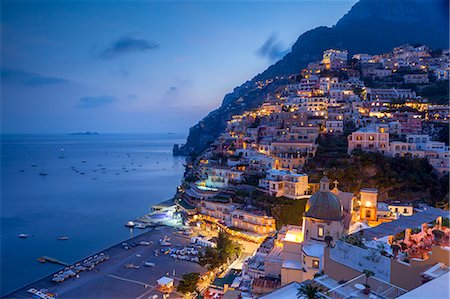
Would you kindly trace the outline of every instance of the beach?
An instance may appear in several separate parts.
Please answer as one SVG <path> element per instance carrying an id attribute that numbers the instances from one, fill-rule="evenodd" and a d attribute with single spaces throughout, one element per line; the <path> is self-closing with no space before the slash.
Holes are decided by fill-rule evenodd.
<path id="1" fill-rule="evenodd" d="M 179 234 L 171 227 L 161 227 L 152 229 L 133 238 L 121 242 L 96 254 L 103 252 L 108 255 L 109 259 L 98 264 L 90 271 L 83 271 L 79 273 L 79 278 L 73 277 L 59 283 L 51 281 L 54 273 L 38 281 L 32 283 L 4 297 L 5 298 L 30 298 L 31 294 L 26 291 L 31 288 L 40 289 L 46 289 L 50 292 L 56 294 L 58 298 L 150 298 L 154 295 L 158 295 L 158 298 L 162 298 L 162 294 L 156 288 L 156 281 L 164 275 L 174 279 L 176 285 L 183 274 L 193 272 L 205 273 L 207 269 L 193 262 L 172 259 L 169 254 L 161 254 L 155 256 L 154 251 L 163 248 L 158 241 L 165 236 L 171 237 L 171 248 L 190 244 L 190 238 Z M 153 242 L 148 246 L 139 245 L 125 250 L 122 242 L 133 242 L 138 243 L 142 241 Z M 128 269 L 124 266 L 129 263 L 139 266 L 139 269 Z M 154 263 L 155 267 L 143 266 L 146 261 Z M 181 297 L 180 294 L 172 293 L 171 298 Z M 83 259 L 78 262 L 83 262 Z"/>

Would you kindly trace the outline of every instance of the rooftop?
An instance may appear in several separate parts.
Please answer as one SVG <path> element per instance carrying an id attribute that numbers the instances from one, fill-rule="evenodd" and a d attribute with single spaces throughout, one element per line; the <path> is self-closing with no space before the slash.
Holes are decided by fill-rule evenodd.
<path id="1" fill-rule="evenodd" d="M 216 278 L 211 285 L 212 288 L 216 287 L 223 288 L 225 284 L 230 285 L 232 284 L 234 280 L 238 275 L 238 271 L 232 270 L 227 274 L 227 275 L 222 278 Z"/>
<path id="2" fill-rule="evenodd" d="M 313 242 L 308 242 L 308 243 L 303 245 L 302 248 L 302 250 L 306 255 L 316 257 L 321 257 L 323 256 L 325 244 Z"/>
<path id="3" fill-rule="evenodd" d="M 401 216 L 398 220 L 390 222 L 383 223 L 375 227 L 364 230 L 364 237 L 368 240 L 377 239 L 383 237 L 400 233 L 405 230 L 409 228 L 419 227 L 422 224 L 431 222 L 435 220 L 439 217 L 448 217 L 448 212 L 441 209 L 434 208 L 430 207 L 422 212 L 417 213 L 411 216 Z"/>
<path id="4" fill-rule="evenodd" d="M 291 260 L 287 260 L 282 264 L 282 268 L 298 270 L 303 270 L 302 265 L 300 261 Z"/>
<path id="5" fill-rule="evenodd" d="M 184 199 L 181 200 L 177 203 L 185 209 L 188 210 L 193 210 L 196 208 L 190 204 Z"/>
<path id="6" fill-rule="evenodd" d="M 450 273 L 447 273 L 427 283 L 422 285 L 399 297 L 399 299 L 406 299 L 427 298 L 450 298 L 450 290 L 448 287 L 450 279 Z"/>

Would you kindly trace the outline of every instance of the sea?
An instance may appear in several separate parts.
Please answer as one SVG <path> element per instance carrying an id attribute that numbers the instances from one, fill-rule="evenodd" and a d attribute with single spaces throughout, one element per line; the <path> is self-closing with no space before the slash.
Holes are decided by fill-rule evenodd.
<path id="1" fill-rule="evenodd" d="M 184 173 L 184 157 L 172 157 L 172 145 L 185 142 L 185 134 L 168 134 L 125 135 L 111 134 L 87 135 L 1 135 L 1 203 L 0 207 L 1 227 L 0 293 L 4 295 L 14 290 L 57 271 L 61 266 L 49 263 L 39 263 L 36 259 L 42 256 L 50 256 L 68 263 L 73 263 L 91 254 L 106 248 L 141 232 L 137 229 L 131 230 L 123 226 L 126 222 L 148 213 L 151 205 L 173 197 Z M 68 241 L 57 240 L 61 236 L 68 236 Z M 19 238 L 18 234 L 28 234 L 29 238 Z"/>

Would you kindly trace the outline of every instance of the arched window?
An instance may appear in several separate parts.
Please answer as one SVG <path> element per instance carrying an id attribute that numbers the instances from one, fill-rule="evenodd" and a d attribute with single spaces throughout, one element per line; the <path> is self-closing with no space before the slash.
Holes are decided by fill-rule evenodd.
<path id="1" fill-rule="evenodd" d="M 366 210 L 365 215 L 366 218 L 371 218 L 371 210 Z"/>

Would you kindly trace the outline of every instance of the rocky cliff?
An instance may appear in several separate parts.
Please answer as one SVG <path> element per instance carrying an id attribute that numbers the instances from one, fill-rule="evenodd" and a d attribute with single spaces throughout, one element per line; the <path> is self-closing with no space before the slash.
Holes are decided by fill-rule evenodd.
<path id="1" fill-rule="evenodd" d="M 273 91 L 280 85 L 287 82 L 278 80 L 262 89 L 257 88 L 255 81 L 274 78 L 280 76 L 298 73 L 310 62 L 320 59 L 324 50 L 332 48 L 341 49 L 347 49 L 350 55 L 358 53 L 376 54 L 391 51 L 394 47 L 404 44 L 424 44 L 433 49 L 449 47 L 449 2 L 445 0 L 361 0 L 353 6 L 349 12 L 339 20 L 334 27 L 318 27 L 302 34 L 285 57 L 251 80 L 238 87 L 224 97 L 221 107 L 211 112 L 190 130 L 187 142 L 181 149 L 182 153 L 201 152 L 224 130 L 227 121 L 234 115 L 262 104 L 267 93 Z"/>

